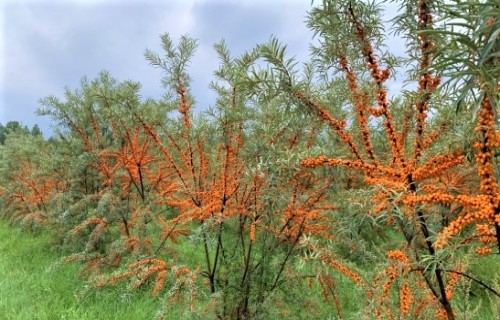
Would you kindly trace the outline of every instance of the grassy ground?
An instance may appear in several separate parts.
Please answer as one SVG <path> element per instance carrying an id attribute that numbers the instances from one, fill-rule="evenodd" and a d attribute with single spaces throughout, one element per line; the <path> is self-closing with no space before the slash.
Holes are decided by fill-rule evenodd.
<path id="1" fill-rule="evenodd" d="M 50 233 L 45 232 L 35 235 L 16 227 L 9 226 L 5 220 L 0 219 L 0 320 L 50 320 L 65 319 L 72 320 L 101 319 L 105 320 L 112 319 L 155 319 L 162 303 L 161 298 L 155 298 L 150 295 L 150 289 L 130 291 L 125 289 L 126 284 L 115 287 L 108 287 L 98 290 L 88 287 L 85 278 L 78 278 L 79 265 L 62 263 L 63 254 L 59 248 L 53 244 L 53 239 Z M 187 309 L 174 304 L 169 307 L 165 319 L 194 319 Z M 193 260 L 196 255 L 190 245 L 182 248 L 182 252 Z M 292 319 L 303 319 L 307 315 L 298 315 Z M 318 289 L 317 296 L 312 299 L 318 299 L 320 295 Z"/>
<path id="2" fill-rule="evenodd" d="M 153 298 L 146 290 L 127 291 L 124 284 L 120 287 L 110 287 L 100 290 L 89 289 L 84 279 L 78 278 L 79 265 L 54 263 L 62 259 L 62 251 L 53 245 L 50 234 L 45 233 L 35 236 L 16 227 L 12 228 L 4 220 L 0 219 L 0 320 L 16 320 L 99 319 L 155 319 L 161 304 L 160 298 Z M 467 300 L 459 296 L 453 303 L 460 319 L 470 319 L 471 310 L 478 308 L 474 314 L 473 319 L 496 320 L 500 312 L 497 300 L 475 284 L 463 289 L 471 293 Z M 359 319 L 362 302 L 354 298 L 355 289 L 350 281 L 343 276 L 335 281 L 343 293 L 340 297 L 343 307 L 344 319 Z M 497 255 L 485 258 L 473 266 L 474 274 L 493 285 L 497 279 L 491 279 L 490 275 L 496 273 L 499 261 Z M 318 303 L 321 299 L 318 288 L 312 296 L 308 294 L 300 299 L 310 299 L 321 306 L 322 314 L 335 314 L 332 305 Z M 192 315 L 181 310 L 177 304 L 168 309 L 167 319 L 192 319 Z M 310 319 L 306 312 L 295 311 L 295 317 L 288 317 L 295 319 Z M 193 249 L 186 247 L 182 252 L 194 259 Z M 284 297 L 289 296 L 284 292 Z M 334 317 L 322 319 L 334 319 Z"/>
<path id="3" fill-rule="evenodd" d="M 52 248 L 50 237 L 45 234 L 35 236 L 24 233 L 17 228 L 10 228 L 5 221 L 0 220 L 0 320 L 17 320 L 96 319 L 154 319 L 158 309 L 160 301 L 141 291 L 124 294 L 125 290 L 117 288 L 108 288 L 100 291 L 86 290 L 85 280 L 77 278 L 78 266 L 63 264 L 54 269 L 54 261 L 60 260 L 61 256 L 60 252 Z"/>

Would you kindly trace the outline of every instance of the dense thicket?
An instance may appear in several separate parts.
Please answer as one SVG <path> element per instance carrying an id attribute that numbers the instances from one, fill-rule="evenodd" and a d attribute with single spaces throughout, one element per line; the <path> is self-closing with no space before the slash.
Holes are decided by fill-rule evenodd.
<path id="1" fill-rule="evenodd" d="M 60 244 L 73 251 L 66 261 L 82 263 L 82 271 L 97 288 L 128 280 L 131 289 L 146 286 L 165 303 L 158 318 L 164 318 L 176 300 L 191 317 L 206 316 L 222 319 L 300 318 L 319 317 L 397 319 L 466 319 L 472 316 L 499 316 L 500 199 L 497 156 L 500 143 L 497 116 L 499 97 L 499 7 L 492 1 L 404 1 L 392 22 L 381 21 L 381 7 L 371 2 L 322 0 L 308 15 L 308 24 L 316 36 L 309 61 L 300 68 L 293 58 L 286 57 L 286 47 L 274 38 L 237 57 L 232 57 L 223 41 L 214 45 L 221 62 L 210 86 L 218 95 L 214 106 L 202 112 L 193 112 L 194 103 L 187 68 L 196 48 L 196 40 L 184 35 L 176 45 L 168 35 L 161 36 L 163 54 L 146 50 L 147 61 L 164 71 L 165 97 L 159 100 L 139 97 L 140 84 L 131 81 L 119 82 L 103 71 L 96 80 L 83 79 L 79 89 L 66 91 L 63 98 L 43 98 L 40 113 L 52 118 L 56 136 L 48 142 L 32 131 L 11 130 L 0 150 L 0 193 L 3 216 L 34 230 L 46 227 L 54 231 Z M 397 56 L 383 46 L 391 22 L 394 34 L 407 41 L 405 56 Z"/>

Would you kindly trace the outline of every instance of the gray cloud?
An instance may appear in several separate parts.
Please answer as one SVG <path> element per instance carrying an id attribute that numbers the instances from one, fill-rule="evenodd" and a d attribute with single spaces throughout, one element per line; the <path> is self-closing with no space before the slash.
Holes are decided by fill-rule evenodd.
<path id="1" fill-rule="evenodd" d="M 61 95 L 65 86 L 76 88 L 84 74 L 93 79 L 101 69 L 109 70 L 113 76 L 121 80 L 130 79 L 141 81 L 147 90 L 142 94 L 160 96 L 160 73 L 152 69 L 143 58 L 143 53 L 146 47 L 159 47 L 159 34 L 168 30 L 175 37 L 184 32 L 189 32 L 189 23 L 177 23 L 175 18 L 190 17 L 190 7 L 179 3 L 167 5 L 136 3 L 117 4 L 109 3 L 86 5 L 75 3 L 65 3 L 49 2 L 45 3 L 10 3 L 1 7 L 4 19 L 2 34 L 3 49 L 1 53 L 3 64 L 0 91 L 0 122 L 4 123 L 11 120 L 18 120 L 30 126 L 39 122 L 45 131 L 49 128 L 48 119 L 36 118 L 34 111 L 38 105 L 38 99 L 50 94 Z"/>
<path id="2" fill-rule="evenodd" d="M 49 120 L 36 117 L 34 113 L 39 99 L 50 94 L 61 96 L 64 87 L 77 88 L 82 76 L 95 77 L 101 69 L 109 70 L 112 75 L 120 80 L 130 79 L 139 81 L 143 84 L 142 96 L 160 97 L 162 93 L 160 86 L 161 71 L 152 69 L 143 57 L 144 49 L 150 48 L 161 53 L 159 35 L 167 31 L 175 40 L 182 34 L 188 33 L 199 40 L 199 48 L 191 66 L 194 93 L 202 109 L 213 103 L 213 96 L 206 88 L 218 63 L 213 47 L 214 43 L 225 37 L 232 54 L 237 55 L 259 43 L 267 41 L 273 33 L 285 41 L 292 40 L 293 51 L 306 52 L 309 35 L 295 43 L 292 35 L 304 35 L 305 26 L 302 22 L 309 4 L 305 1 L 277 1 L 270 5 L 264 1 L 181 1 L 160 2 L 124 1 L 41 1 L 25 0 L 7 2 L 0 7 L 4 22 L 1 31 L 3 49 L 1 53 L 3 64 L 0 80 L 0 122 L 4 123 L 11 120 L 18 120 L 30 126 L 38 122 L 44 131 L 49 131 Z M 288 5 L 283 11 L 284 2 Z"/>
<path id="3" fill-rule="evenodd" d="M 236 57 L 246 51 L 250 50 L 257 44 L 267 42 L 271 36 L 276 36 L 285 43 L 288 44 L 289 54 L 304 58 L 307 54 L 309 41 L 311 37 L 303 21 L 309 6 L 308 1 L 290 1 L 286 2 L 278 1 L 273 2 L 255 1 L 240 2 L 235 1 L 229 2 L 206 1 L 195 3 L 192 9 L 193 20 L 196 22 L 193 27 L 193 34 L 199 41 L 199 51 L 192 64 L 193 70 L 197 70 L 198 80 L 194 82 L 194 88 L 202 108 L 214 102 L 214 95 L 205 88 L 212 78 L 213 71 L 217 68 L 218 62 L 213 47 L 214 43 L 224 39 L 232 55 Z"/>
<path id="4" fill-rule="evenodd" d="M 47 0 L 42 2 L 33 0 L 4 0 L 0 6 L 0 15 L 3 21 L 0 31 L 0 71 L 0 123 L 17 120 L 29 126 L 39 123 L 44 131 L 49 132 L 49 120 L 36 117 L 34 113 L 39 99 L 50 94 L 61 96 L 65 87 L 78 88 L 82 76 L 93 78 L 104 68 L 119 80 L 131 79 L 142 82 L 142 96 L 160 97 L 163 90 L 160 86 L 161 71 L 151 68 L 143 57 L 144 49 L 149 48 L 161 53 L 159 34 L 168 32 L 174 40 L 187 33 L 198 39 L 199 48 L 190 68 L 193 80 L 193 92 L 201 109 L 213 103 L 214 95 L 209 92 L 207 87 L 218 64 L 213 44 L 224 38 L 232 54 L 236 56 L 258 43 L 267 42 L 272 34 L 288 45 L 288 54 L 297 56 L 298 60 L 305 61 L 312 34 L 305 26 L 304 20 L 310 5 L 308 0 L 287 1 L 243 0 L 178 0 L 174 1 L 104 0 Z"/>
<path id="5" fill-rule="evenodd" d="M 259 43 L 267 42 L 272 35 L 276 36 L 290 46 L 290 53 L 304 53 L 308 50 L 308 46 L 311 36 L 303 22 L 309 6 L 307 1 L 297 2 L 291 1 L 286 4 L 286 10 L 283 5 L 278 2 L 271 2 L 266 5 L 248 4 L 244 5 L 232 3 L 228 4 L 207 2 L 195 4 L 192 11 L 194 19 L 197 23 L 194 27 L 194 32 L 200 39 L 201 47 L 210 46 L 224 37 L 233 54 L 238 55 Z M 302 38 L 305 34 L 307 38 Z"/>

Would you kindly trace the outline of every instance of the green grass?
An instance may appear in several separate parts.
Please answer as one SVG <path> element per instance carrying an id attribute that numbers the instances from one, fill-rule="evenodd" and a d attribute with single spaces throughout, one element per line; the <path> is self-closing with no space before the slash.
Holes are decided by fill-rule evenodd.
<path id="1" fill-rule="evenodd" d="M 0 320 L 11 320 L 102 319 L 154 319 L 160 304 L 159 299 L 152 297 L 144 291 L 128 292 L 122 287 L 113 287 L 98 291 L 92 290 L 86 290 L 86 281 L 77 277 L 79 265 L 63 264 L 54 268 L 54 262 L 61 259 L 62 253 L 52 246 L 51 237 L 47 234 L 33 235 L 8 226 L 5 221 L 0 220 Z"/>
<path id="2" fill-rule="evenodd" d="M 89 287 L 84 277 L 78 278 L 78 272 L 81 266 L 77 264 L 55 263 L 63 258 L 62 250 L 53 244 L 54 238 L 50 233 L 44 232 L 36 235 L 8 225 L 6 221 L 0 219 L 0 320 L 12 320 L 103 319 L 155 319 L 162 303 L 161 298 L 155 298 L 150 295 L 150 288 L 128 291 L 125 283 L 115 287 L 108 287 L 98 290 Z M 297 287 L 291 292 L 278 292 L 278 296 L 291 312 L 289 319 L 308 319 L 311 315 L 309 311 L 293 308 L 303 305 L 306 300 L 316 307 L 321 319 L 335 319 L 333 305 L 322 300 L 319 287 L 316 283 L 315 288 Z M 498 301 L 475 283 L 459 291 L 471 293 L 466 297 L 459 293 L 453 303 L 460 317 L 477 307 L 478 311 L 473 314 L 479 319 L 495 319 L 500 313 Z M 350 280 L 338 274 L 335 280 L 345 319 L 359 319 L 364 303 L 358 298 L 360 293 Z M 492 278 L 491 274 L 496 274 L 499 260 L 498 256 L 484 257 L 472 266 L 473 274 L 493 285 L 499 278 Z M 178 256 L 195 265 L 201 261 L 200 251 L 190 241 L 182 241 L 174 258 Z M 168 308 L 166 319 L 193 319 L 193 315 L 180 304 L 175 303 Z M 276 305 L 269 305 L 270 319 L 282 318 Z M 200 296 L 199 307 L 205 305 L 211 301 Z M 374 272 L 367 266 L 365 272 L 369 273 Z"/>
<path id="3" fill-rule="evenodd" d="M 54 238 L 46 229 L 37 235 L 9 225 L 5 220 L 0 219 L 0 320 L 63 319 L 79 319 L 155 319 L 162 304 L 161 298 L 155 298 L 150 295 L 150 288 L 128 291 L 125 283 L 116 287 L 107 287 L 99 290 L 89 287 L 84 277 L 77 277 L 81 266 L 77 264 L 56 263 L 65 256 L 61 248 L 53 244 Z M 180 254 L 191 263 L 196 264 L 203 258 L 195 246 L 187 241 L 182 241 L 179 246 Z M 193 315 L 179 305 L 168 306 L 167 319 L 192 319 Z M 319 286 L 313 295 L 309 294 L 305 297 L 295 296 L 291 298 L 290 293 L 283 293 L 286 302 L 291 299 L 308 299 L 317 304 L 321 299 Z M 304 319 L 308 316 L 301 310 L 295 310 L 295 316 L 289 319 Z M 329 313 L 331 306 L 322 305 L 322 301 L 318 304 L 327 309 L 319 313 Z M 201 298 L 198 304 L 202 306 L 210 300 Z M 273 313 L 272 320 L 282 317 Z M 341 279 L 342 283 L 349 280 Z"/>

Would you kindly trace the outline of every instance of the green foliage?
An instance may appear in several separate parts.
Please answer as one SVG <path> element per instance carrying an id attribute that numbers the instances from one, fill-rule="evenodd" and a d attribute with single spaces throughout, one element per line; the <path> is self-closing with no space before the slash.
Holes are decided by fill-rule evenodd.
<path id="1" fill-rule="evenodd" d="M 3 145 L 9 134 L 30 134 L 34 136 L 41 136 L 42 134 L 41 130 L 40 129 L 37 124 L 34 125 L 31 130 L 26 126 L 22 126 L 19 122 L 15 121 L 10 121 L 5 124 L 5 126 L 0 123 L 0 145 Z"/>
<path id="2" fill-rule="evenodd" d="M 323 1 L 308 13 L 307 24 L 317 37 L 311 48 L 311 60 L 301 67 L 288 55 L 286 45 L 274 38 L 234 58 L 223 40 L 213 46 L 221 62 L 209 87 L 217 94 L 216 104 L 205 112 L 192 112 L 196 101 L 190 90 L 189 65 L 197 46 L 196 39 L 183 35 L 176 44 L 167 34 L 161 36 L 163 55 L 146 49 L 145 58 L 164 72 L 165 96 L 159 100 L 139 97 L 140 84 L 132 81 L 119 82 L 103 70 L 95 80 L 82 79 L 80 89 L 66 89 L 63 98 L 52 96 L 42 99 L 39 114 L 49 116 L 56 126 L 54 138 L 46 142 L 37 127 L 23 128 L 16 121 L 0 127 L 0 200 L 2 215 L 32 230 L 50 229 L 54 242 L 68 254 L 65 260 L 82 262 L 80 273 L 89 277 L 92 288 L 81 297 L 98 304 L 117 293 L 105 285 L 120 283 L 118 289 L 148 306 L 141 313 L 124 307 L 119 317 L 151 317 L 151 301 L 162 300 L 158 317 L 239 319 L 392 317 L 436 317 L 435 309 L 444 308 L 448 319 L 476 316 L 486 319 L 498 314 L 498 255 L 478 259 L 471 244 L 485 238 L 468 225 L 445 247 L 436 246 L 438 237 L 469 208 L 463 203 L 421 201 L 408 205 L 409 201 L 435 192 L 471 201 L 484 194 L 484 177 L 476 173 L 478 155 L 493 159 L 494 143 L 481 136 L 483 148 L 478 150 L 478 127 L 472 112 L 483 110 L 486 97 L 498 108 L 498 8 L 490 1 L 404 1 L 393 21 L 393 32 L 407 40 L 405 56 L 397 57 L 383 44 L 390 36 L 382 20 L 383 4 L 375 1 L 330 1 Z M 407 70 L 409 89 L 387 96 L 390 80 L 399 78 Z M 69 308 L 74 316 L 57 308 L 63 317 L 87 317 L 79 307 Z M 1 247 L 16 259 L 14 247 L 23 240 L 17 238 Z M 444 169 L 418 181 L 418 170 L 430 171 L 442 164 Z M 323 159 L 320 165 L 334 163 L 330 167 L 310 169 L 307 160 Z M 413 303 L 405 310 L 404 289 L 412 292 Z M 57 290 L 43 281 L 27 279 L 34 286 Z M 500 228 L 488 219 L 487 232 L 499 232 Z M 138 298 L 149 290 L 162 299 Z M 62 303 L 70 303 L 70 288 L 60 288 L 66 293 Z M 5 284 L 14 291 L 21 276 Z M 9 315 L 19 311 L 20 304 L 12 304 L 16 310 L 0 310 Z M 440 157 L 459 161 L 449 167 Z M 431 10 L 435 21 L 428 21 L 427 10 Z M 40 266 L 48 261 L 38 257 Z M 496 159 L 492 170 L 498 172 Z"/>

